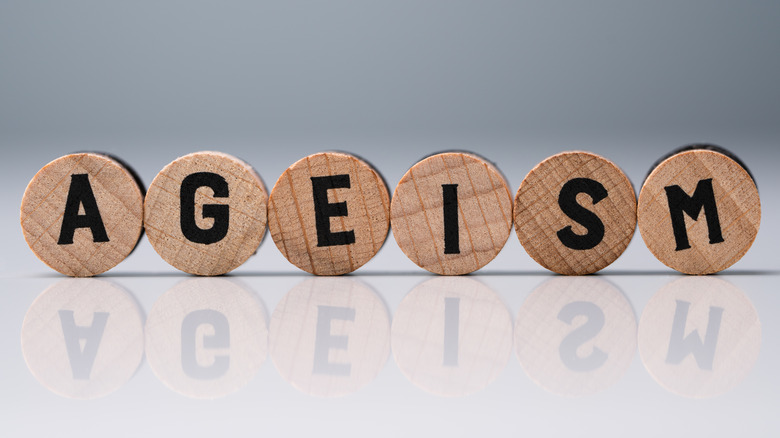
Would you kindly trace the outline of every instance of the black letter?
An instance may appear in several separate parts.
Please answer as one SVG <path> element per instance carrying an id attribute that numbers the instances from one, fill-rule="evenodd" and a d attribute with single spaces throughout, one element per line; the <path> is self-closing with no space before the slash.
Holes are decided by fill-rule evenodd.
<path id="1" fill-rule="evenodd" d="M 709 236 L 709 243 L 712 244 L 724 242 L 722 235 L 712 183 L 712 179 L 705 179 L 699 181 L 692 197 L 690 197 L 677 185 L 665 187 L 670 212 L 673 231 L 676 242 L 676 251 L 690 248 L 683 212 L 687 214 L 694 220 L 698 219 L 699 213 L 703 208 L 706 216 Z"/>
<path id="2" fill-rule="evenodd" d="M 198 227 L 195 221 L 195 195 L 198 188 L 203 187 L 208 187 L 212 189 L 214 197 L 224 198 L 229 196 L 228 184 L 224 178 L 218 174 L 207 172 L 199 172 L 188 175 L 182 182 L 180 190 L 180 224 L 183 235 L 189 240 L 196 243 L 209 244 L 219 242 L 227 235 L 229 224 L 229 205 L 211 204 L 203 205 L 202 214 L 204 218 L 214 218 L 213 227 L 204 230 Z"/>
<path id="3" fill-rule="evenodd" d="M 327 190 L 341 188 L 350 188 L 350 180 L 347 174 L 319 177 L 311 177 L 315 215 L 315 221 L 318 239 L 317 246 L 322 247 L 355 244 L 355 237 L 354 230 L 337 232 L 331 232 L 330 227 L 330 217 L 347 216 L 348 212 L 346 202 L 332 203 L 328 202 Z"/>
<path id="4" fill-rule="evenodd" d="M 558 203 L 562 211 L 572 219 L 586 228 L 588 232 L 584 235 L 575 234 L 570 225 L 557 232 L 558 238 L 566 247 L 576 250 L 586 250 L 591 249 L 598 245 L 603 239 L 605 231 L 604 225 L 597 215 L 578 204 L 576 198 L 579 193 L 585 193 L 591 196 L 594 205 L 607 197 L 608 193 L 601 183 L 587 178 L 575 178 L 565 183 L 559 194 Z"/>
<path id="5" fill-rule="evenodd" d="M 457 184 L 442 184 L 443 208 L 444 236 L 444 254 L 459 254 L 459 232 L 458 215 Z"/>
<path id="6" fill-rule="evenodd" d="M 75 174 L 71 176 L 71 182 L 64 212 L 60 235 L 58 240 L 58 244 L 73 244 L 74 233 L 77 228 L 90 228 L 93 238 L 93 242 L 108 242 L 109 240 L 87 174 Z M 79 215 L 79 205 L 83 205 L 85 215 Z"/>

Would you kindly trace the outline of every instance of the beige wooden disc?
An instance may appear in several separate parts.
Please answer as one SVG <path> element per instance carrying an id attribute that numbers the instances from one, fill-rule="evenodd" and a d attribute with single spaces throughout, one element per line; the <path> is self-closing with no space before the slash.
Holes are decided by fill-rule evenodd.
<path id="1" fill-rule="evenodd" d="M 694 398 L 709 398 L 724 394 L 739 385 L 747 376 L 757 361 L 761 345 L 761 324 L 756 310 L 744 292 L 725 280 L 713 277 L 686 277 L 675 280 L 664 286 L 651 298 L 644 310 L 639 324 L 638 341 L 641 358 L 648 371 L 659 384 L 669 391 L 682 396 Z"/>
<path id="2" fill-rule="evenodd" d="M 84 277 L 100 274 L 114 267 L 130 254 L 140 239 L 143 228 L 143 191 L 129 169 L 110 157 L 96 153 L 77 153 L 58 158 L 45 166 L 33 177 L 26 189 L 22 200 L 20 220 L 24 236 L 28 244 L 37 257 L 54 270 L 69 276 Z M 75 228 L 72 235 L 72 243 L 59 243 L 67 227 L 63 227 L 67 201 L 73 186 L 73 194 L 84 192 L 76 187 L 89 187 L 85 196 L 74 196 L 78 206 L 78 217 L 94 217 L 97 210 L 108 241 L 103 241 L 94 232 L 95 228 L 83 227 Z M 91 198 L 98 208 L 89 207 Z"/>
<path id="3" fill-rule="evenodd" d="M 271 192 L 269 203 L 269 231 L 279 251 L 293 264 L 304 271 L 317 275 L 339 275 L 351 272 L 368 262 L 379 250 L 387 237 L 389 226 L 389 207 L 390 203 L 388 190 L 380 175 L 367 163 L 349 154 L 337 152 L 324 152 L 307 156 L 292 165 L 280 176 Z M 331 178 L 338 183 L 333 184 L 334 188 L 325 190 L 320 187 L 318 194 L 326 197 L 328 208 L 333 208 L 337 205 L 345 205 L 347 214 L 336 214 L 319 216 L 328 229 L 318 230 L 318 213 L 315 207 L 315 184 L 312 178 L 321 179 Z M 349 240 L 340 242 L 330 241 L 321 235 L 321 230 L 335 236 L 351 236 Z"/>
<path id="4" fill-rule="evenodd" d="M 338 397 L 355 392 L 373 380 L 386 364 L 390 350 L 390 323 L 387 310 L 383 302 L 372 290 L 362 283 L 349 278 L 311 278 L 296 286 L 285 295 L 274 310 L 269 327 L 269 345 L 271 357 L 280 375 L 297 389 L 307 394 L 322 397 Z"/>
<path id="5" fill-rule="evenodd" d="M 198 399 L 212 399 L 222 397 L 234 392 L 247 385 L 257 372 L 267 356 L 267 331 L 265 309 L 257 296 L 238 283 L 224 278 L 193 278 L 181 282 L 165 293 L 156 301 L 149 314 L 146 325 L 146 356 L 150 366 L 157 377 L 171 389 L 185 396 Z"/>
<path id="6" fill-rule="evenodd" d="M 143 317 L 135 299 L 120 287 L 110 282 L 94 279 L 66 279 L 58 282 L 46 289 L 33 303 L 27 312 L 21 330 L 22 353 L 31 372 L 40 383 L 53 392 L 68 398 L 81 399 L 92 399 L 106 396 L 123 386 L 134 374 L 140 365 L 144 352 Z"/>
<path id="7" fill-rule="evenodd" d="M 221 275 L 236 269 L 256 252 L 265 234 L 267 219 L 267 193 L 264 185 L 258 174 L 246 163 L 230 155 L 218 152 L 207 151 L 193 153 L 177 159 L 164 167 L 151 183 L 145 199 L 145 225 L 149 241 L 160 256 L 171 265 L 185 272 L 198 275 Z M 197 189 L 194 200 L 194 219 L 198 229 L 211 230 L 217 226 L 217 219 L 204 213 L 204 208 L 227 206 L 229 211 L 227 231 L 218 241 L 204 243 L 193 240 L 184 233 L 182 222 L 183 203 L 180 197 L 185 179 L 199 173 L 216 174 L 227 182 L 227 196 L 216 196 L 212 186 L 202 186 Z"/>
<path id="8" fill-rule="evenodd" d="M 407 257 L 419 266 L 433 273 L 444 275 L 462 275 L 478 270 L 494 259 L 503 247 L 511 231 L 512 219 L 512 201 L 508 185 L 499 171 L 489 162 L 475 155 L 459 152 L 447 152 L 428 157 L 415 164 L 400 180 L 394 192 L 391 209 L 391 221 L 396 242 Z M 445 238 L 445 190 L 443 185 L 457 185 L 457 252 L 451 250 L 447 254 Z"/>
<path id="9" fill-rule="evenodd" d="M 623 294 L 612 284 L 596 277 L 558 277 L 546 281 L 530 294 L 522 306 L 516 319 L 515 334 L 516 352 L 522 366 L 532 380 L 547 391 L 564 396 L 584 396 L 599 392 L 611 386 L 621 379 L 631 364 L 636 350 L 636 320 L 632 307 Z"/>
<path id="10" fill-rule="evenodd" d="M 453 397 L 466 396 L 481 390 L 496 379 L 505 368 L 511 354 L 513 329 L 512 320 L 507 308 L 498 295 L 483 284 L 472 279 L 459 277 L 439 277 L 427 281 L 416 287 L 403 299 L 394 316 L 391 333 L 392 351 L 399 368 L 410 381 L 422 389 L 437 395 Z"/>
<path id="11" fill-rule="evenodd" d="M 575 151 L 560 153 L 546 159 L 529 172 L 521 184 L 515 197 L 514 214 L 516 233 L 521 243 L 529 255 L 542 266 L 556 273 L 567 275 L 582 275 L 596 272 L 611 264 L 624 252 L 631 240 L 636 226 L 636 198 L 632 184 L 620 168 L 607 159 L 591 153 Z M 578 205 L 596 215 L 603 226 L 603 237 L 579 249 L 565 243 L 559 236 L 559 232 L 571 232 L 578 239 L 595 232 L 565 213 L 559 203 L 559 199 L 564 199 L 564 188 L 572 187 L 580 179 L 593 180 L 606 190 L 606 197 L 600 198 L 594 205 L 594 199 L 587 191 L 573 195 Z"/>
<path id="12" fill-rule="evenodd" d="M 709 150 L 691 150 L 674 155 L 660 163 L 649 175 L 640 192 L 638 211 L 638 224 L 644 242 L 657 259 L 666 265 L 683 273 L 697 275 L 714 273 L 726 269 L 738 261 L 750 248 L 758 232 L 761 218 L 761 205 L 757 187 L 747 171 L 734 160 L 723 154 Z M 723 242 L 711 244 L 705 211 L 699 211 L 698 220 L 693 220 L 689 215 L 684 215 L 690 248 L 677 251 L 669 205 L 664 188 L 677 185 L 690 197 L 694 194 L 699 182 L 711 178 Z"/>

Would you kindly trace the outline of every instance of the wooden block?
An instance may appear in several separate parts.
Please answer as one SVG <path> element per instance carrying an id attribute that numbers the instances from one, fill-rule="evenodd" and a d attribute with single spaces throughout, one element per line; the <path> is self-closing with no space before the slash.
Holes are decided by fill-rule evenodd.
<path id="1" fill-rule="evenodd" d="M 528 254 L 539 264 L 556 273 L 567 275 L 582 275 L 597 272 L 615 261 L 626 249 L 634 233 L 636 225 L 636 198 L 632 184 L 623 172 L 609 160 L 592 153 L 576 151 L 560 153 L 546 159 L 530 171 L 521 184 L 515 197 L 514 218 L 517 236 Z"/>
<path id="2" fill-rule="evenodd" d="M 132 170 L 116 158 L 101 153 L 75 153 L 58 158 L 45 166 L 32 178 L 25 191 L 21 206 L 21 225 L 25 239 L 36 256 L 51 268 L 65 275 L 83 277 L 93 276 L 105 272 L 118 264 L 130 254 L 140 239 L 143 229 L 143 185 Z"/>
<path id="3" fill-rule="evenodd" d="M 638 345 L 642 361 L 649 373 L 662 387 L 675 394 L 696 399 L 709 398 L 725 394 L 739 385 L 750 373 L 758 359 L 761 347 L 762 331 L 758 313 L 746 294 L 727 281 L 714 277 L 684 277 L 673 281 L 661 288 L 648 302 L 641 316 L 638 333 Z"/>
<path id="4" fill-rule="evenodd" d="M 387 309 L 381 298 L 365 284 L 347 277 L 339 278 L 318 278 L 309 279 L 296 286 L 285 295 L 276 307 L 271 317 L 269 332 L 269 345 L 270 355 L 280 375 L 297 389 L 309 395 L 320 397 L 339 397 L 355 392 L 373 380 L 385 366 L 390 352 L 390 323 Z"/>
<path id="5" fill-rule="evenodd" d="M 457 152 L 446 152 L 427 157 L 414 165 L 401 179 L 394 193 L 391 208 L 391 221 L 396 242 L 409 259 L 421 267 L 431 272 L 443 275 L 462 275 L 478 270 L 494 259 L 503 247 L 511 231 L 512 217 L 511 193 L 503 176 L 491 163 L 471 153 Z"/>
<path id="6" fill-rule="evenodd" d="M 224 278 L 190 278 L 176 285 L 161 296 L 152 307 L 146 323 L 146 357 L 151 369 L 160 380 L 173 391 L 194 399 L 212 399 L 223 397 L 244 387 L 254 377 L 266 358 L 268 335 L 265 309 L 258 297 L 239 282 Z"/>
<path id="7" fill-rule="evenodd" d="M 392 351 L 399 369 L 415 385 L 433 394 L 448 397 L 460 397 L 475 393 L 485 388 L 499 376 L 506 366 L 511 355 L 513 330 L 512 319 L 506 306 L 498 295 L 480 282 L 469 278 L 457 277 L 437 277 L 416 286 L 401 302 L 394 315 L 391 332 Z"/>
<path id="8" fill-rule="evenodd" d="M 597 277 L 557 277 L 546 281 L 531 293 L 522 305 L 516 319 L 515 332 L 516 353 L 523 368 L 530 378 L 541 387 L 555 394 L 571 397 L 587 396 L 603 391 L 618 382 L 629 368 L 635 356 L 637 324 L 633 309 L 624 295 L 612 284 Z"/>
<path id="9" fill-rule="evenodd" d="M 757 187 L 747 168 L 728 151 L 713 145 L 698 144 L 684 147 L 664 158 L 653 169 L 644 183 L 639 197 L 638 224 L 644 242 L 657 259 L 666 265 L 683 273 L 697 275 L 714 273 L 726 269 L 738 261 L 750 248 L 759 230 L 761 215 L 761 205 Z"/>
<path id="10" fill-rule="evenodd" d="M 21 344 L 23 356 L 32 374 L 47 389 L 64 397 L 76 399 L 93 399 L 103 397 L 121 388 L 137 371 L 143 357 L 144 345 L 143 316 L 134 298 L 119 286 L 107 281 L 95 279 L 66 279 L 58 282 L 46 289 L 32 304 L 26 314 L 21 329 Z"/>
<path id="11" fill-rule="evenodd" d="M 389 192 L 381 176 L 366 162 L 350 154 L 339 152 L 324 152 L 308 156 L 291 165 L 278 179 L 271 193 L 269 203 L 269 229 L 273 240 L 280 251 L 293 264 L 304 271 L 317 275 L 339 275 L 351 272 L 368 262 L 379 250 L 386 239 L 389 228 Z"/>
<path id="12" fill-rule="evenodd" d="M 267 192 L 261 179 L 251 166 L 235 157 L 219 152 L 206 151 L 193 153 L 177 159 L 163 168 L 150 185 L 145 201 L 144 221 L 149 241 L 160 256 L 171 265 L 187 273 L 212 276 L 224 274 L 237 268 L 256 252 L 265 234 L 267 219 Z"/>

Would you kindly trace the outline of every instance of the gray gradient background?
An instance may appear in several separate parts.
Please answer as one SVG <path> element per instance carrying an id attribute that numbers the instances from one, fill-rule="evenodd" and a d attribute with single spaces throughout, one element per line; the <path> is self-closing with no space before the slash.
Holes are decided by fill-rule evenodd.
<path id="1" fill-rule="evenodd" d="M 780 428 L 777 410 L 780 387 L 780 331 L 777 263 L 780 173 L 780 1 L 535 1 L 246 1 L 0 1 L 0 188 L 2 243 L 0 254 L 0 435 L 7 436 L 419 436 L 741 436 L 774 436 Z M 422 156 L 444 149 L 470 149 L 496 162 L 515 191 L 526 173 L 542 159 L 564 150 L 587 149 L 616 161 L 638 187 L 653 162 L 675 147 L 700 140 L 724 145 L 743 159 L 756 177 L 762 194 L 763 224 L 755 245 L 739 263 L 719 277 L 743 291 L 760 315 L 763 339 L 760 357 L 749 377 L 728 395 L 710 400 L 685 400 L 664 390 L 647 373 L 637 352 L 625 377 L 612 388 L 589 398 L 563 398 L 544 392 L 524 373 L 514 353 L 498 380 L 472 398 L 438 399 L 411 385 L 391 359 L 376 379 L 359 392 L 340 399 L 312 399 L 284 382 L 268 358 L 249 386 L 226 398 L 207 402 L 189 400 L 164 387 L 145 362 L 127 385 L 103 400 L 73 402 L 51 393 L 32 377 L 21 354 L 20 331 L 24 315 L 37 295 L 63 279 L 35 258 L 21 235 L 18 209 L 26 184 L 42 166 L 61 155 L 80 150 L 102 150 L 124 158 L 148 184 L 163 166 L 185 153 L 212 148 L 239 156 L 254 165 L 270 188 L 285 168 L 306 154 L 331 149 L 351 150 L 377 165 L 392 189 L 406 170 Z M 530 292 L 553 276 L 528 257 L 513 234 L 494 262 L 472 277 L 500 295 L 514 319 Z M 679 276 L 654 259 L 637 234 L 625 254 L 600 276 L 624 292 L 639 319 L 652 295 Z M 165 263 L 144 239 L 135 253 L 103 278 L 131 291 L 146 315 L 164 292 L 187 277 Z M 408 261 L 390 236 L 380 254 L 348 279 L 366 284 L 380 295 L 392 317 L 406 293 L 432 276 Z M 256 256 L 235 272 L 249 275 L 238 278 L 273 312 L 287 291 L 311 277 L 289 264 L 267 237 Z"/>
<path id="2" fill-rule="evenodd" d="M 148 184 L 164 165 L 183 154 L 199 150 L 220 150 L 244 158 L 259 170 L 269 189 L 287 165 L 310 153 L 330 149 L 353 151 L 376 165 L 392 189 L 406 170 L 422 156 L 447 148 L 471 149 L 498 163 L 515 192 L 525 174 L 540 160 L 563 150 L 582 149 L 602 154 L 623 167 L 638 189 L 651 163 L 671 149 L 690 142 L 711 141 L 731 149 L 747 163 L 758 180 L 764 206 L 763 228 L 753 249 L 734 269 L 775 269 L 778 237 L 770 228 L 778 220 L 777 171 L 780 135 L 780 2 L 675 1 L 638 2 L 360 1 L 230 1 L 38 2 L 0 1 L 0 146 L 3 152 L 1 201 L 7 207 L 0 219 L 3 231 L 2 273 L 45 273 L 49 270 L 26 248 L 18 223 L 18 208 L 26 183 L 43 165 L 61 155 L 78 150 L 102 150 L 124 158 Z M 614 270 L 666 270 L 648 251 L 637 234 L 624 256 L 610 267 Z M 512 234 L 503 252 L 485 270 L 540 270 Z M 145 241 L 115 272 L 173 271 Z M 296 271 L 266 238 L 259 252 L 238 271 Z M 390 238 L 381 252 L 363 270 L 417 270 Z"/>

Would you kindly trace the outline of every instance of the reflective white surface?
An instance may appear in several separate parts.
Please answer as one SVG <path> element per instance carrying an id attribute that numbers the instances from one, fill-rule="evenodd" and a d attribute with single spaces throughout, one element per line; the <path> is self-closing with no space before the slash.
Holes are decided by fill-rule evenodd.
<path id="1" fill-rule="evenodd" d="M 773 316 L 780 303 L 775 291 L 780 274 L 735 272 L 730 275 L 691 277 L 677 275 L 621 273 L 584 277 L 540 275 L 475 275 L 457 278 L 407 274 L 318 278 L 302 275 L 255 275 L 202 278 L 176 275 L 106 276 L 96 279 L 68 279 L 57 276 L 2 279 L 3 295 L 0 379 L 3 426 L 15 436 L 212 436 L 216 435 L 421 436 L 593 435 L 598 436 L 766 436 L 776 429 L 780 327 Z"/>

